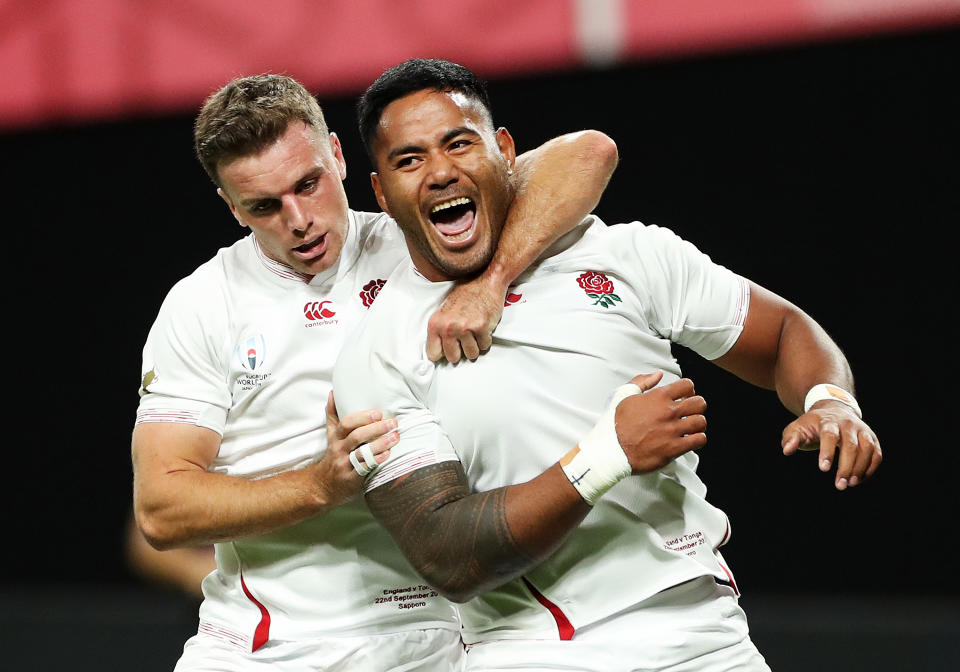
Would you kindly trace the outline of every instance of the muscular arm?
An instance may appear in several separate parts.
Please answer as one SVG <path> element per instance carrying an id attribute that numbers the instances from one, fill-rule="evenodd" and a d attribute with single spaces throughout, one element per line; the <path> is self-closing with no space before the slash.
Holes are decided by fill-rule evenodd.
<path id="1" fill-rule="evenodd" d="M 203 599 L 201 586 L 203 578 L 216 568 L 213 549 L 208 547 L 197 547 L 170 549 L 165 551 L 158 551 L 149 545 L 131 515 L 127 527 L 125 543 L 126 557 L 131 570 L 146 582 L 173 587 L 197 599 Z"/>
<path id="2" fill-rule="evenodd" d="M 579 224 L 598 204 L 618 161 L 617 148 L 613 140 L 601 132 L 589 130 L 561 136 L 517 157 L 513 177 L 515 198 L 507 218 L 495 255 L 480 279 L 499 289 L 502 300 L 510 283 L 519 275 L 556 240 Z"/>
<path id="3" fill-rule="evenodd" d="M 328 448 L 322 460 L 303 468 L 255 481 L 206 471 L 219 451 L 220 437 L 216 432 L 198 426 L 173 423 L 145 423 L 137 425 L 133 433 L 132 454 L 134 473 L 134 509 L 138 525 L 151 546 L 159 550 L 187 546 L 204 545 L 222 541 L 262 535 L 324 513 L 360 492 L 361 482 L 349 461 L 349 451 L 368 440 L 379 461 L 386 459 L 387 451 L 396 441 L 395 420 L 380 420 L 379 412 L 361 411 L 338 420 L 331 400 L 327 407 Z"/>
<path id="4" fill-rule="evenodd" d="M 461 464 L 457 462 L 445 462 L 423 468 L 373 490 L 367 494 L 367 502 L 372 512 L 389 531 L 413 565 L 428 583 L 451 600 L 462 602 L 514 579 L 546 559 L 592 509 L 570 483 L 558 464 L 526 483 L 471 495 Z"/>
<path id="5" fill-rule="evenodd" d="M 422 468 L 368 491 L 366 497 L 369 508 L 393 537 L 410 562 L 431 586 L 453 601 L 463 602 L 512 580 L 547 559 L 591 510 L 557 462 L 531 481 L 472 494 L 460 462 L 447 461 Z M 646 473 L 662 467 L 675 457 L 705 444 L 704 400 L 695 394 L 692 382 L 686 379 L 652 390 L 660 379 L 659 373 L 635 378 L 632 382 L 649 391 L 628 397 L 616 405 L 610 416 L 619 443 L 634 474 Z"/>
<path id="6" fill-rule="evenodd" d="M 838 448 L 836 487 L 841 490 L 873 474 L 882 459 L 878 440 L 870 428 L 847 406 L 839 402 L 821 401 L 814 405 L 808 414 L 803 411 L 804 398 L 811 387 L 820 383 L 832 383 L 853 393 L 853 377 L 846 359 L 838 347 L 815 321 L 794 305 L 752 282 L 750 306 L 742 334 L 731 350 L 715 361 L 719 366 L 756 385 L 775 390 L 784 406 L 800 417 L 785 429 L 782 442 L 785 455 L 819 442 L 821 470 L 831 469 Z"/>
<path id="7" fill-rule="evenodd" d="M 515 197 L 495 254 L 486 270 L 479 277 L 457 285 L 428 324 L 427 355 L 434 361 L 444 357 L 455 364 L 462 354 L 473 360 L 490 347 L 493 331 L 499 321 L 509 284 L 555 241 L 582 221 L 596 206 L 618 162 L 617 148 L 613 140 L 601 132 L 589 130 L 560 136 L 518 157 L 512 177 Z"/>

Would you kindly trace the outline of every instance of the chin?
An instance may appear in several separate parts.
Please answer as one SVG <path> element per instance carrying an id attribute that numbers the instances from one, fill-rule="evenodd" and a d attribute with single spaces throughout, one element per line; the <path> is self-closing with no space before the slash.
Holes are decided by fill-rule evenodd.
<path id="1" fill-rule="evenodd" d="M 484 271 L 492 259 L 493 255 L 492 250 L 487 253 L 477 256 L 471 255 L 467 258 L 457 258 L 442 260 L 442 265 L 437 269 L 442 273 L 453 279 L 465 279 L 478 275 Z"/>

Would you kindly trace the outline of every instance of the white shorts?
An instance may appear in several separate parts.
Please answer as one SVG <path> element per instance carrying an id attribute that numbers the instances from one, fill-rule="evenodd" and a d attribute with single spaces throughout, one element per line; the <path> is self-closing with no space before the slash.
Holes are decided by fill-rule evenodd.
<path id="1" fill-rule="evenodd" d="M 175 672 L 308 672 L 462 672 L 464 654 L 459 632 L 445 629 L 426 629 L 380 635 L 324 638 L 292 642 L 269 642 L 255 652 L 244 651 L 225 642 L 202 634 L 195 635 L 186 642 L 183 655 L 175 666 Z"/>
<path id="2" fill-rule="evenodd" d="M 470 672 L 516 672 L 530 670 L 564 672 L 729 672 L 771 672 L 766 663 L 749 638 L 746 618 L 732 589 L 716 583 L 712 577 L 701 577 L 662 592 L 631 609 L 577 630 L 571 640 L 495 640 L 468 646 L 466 670 Z"/>

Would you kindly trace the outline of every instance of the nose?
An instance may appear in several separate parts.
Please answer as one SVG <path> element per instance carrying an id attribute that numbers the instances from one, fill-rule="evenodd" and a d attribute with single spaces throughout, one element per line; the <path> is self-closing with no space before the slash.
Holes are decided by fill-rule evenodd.
<path id="1" fill-rule="evenodd" d="M 289 229 L 294 232 L 303 232 L 307 230 L 310 224 L 309 215 L 305 210 L 299 198 L 294 194 L 289 194 L 282 197 L 282 209 L 284 220 Z"/>
<path id="2" fill-rule="evenodd" d="M 442 190 L 459 180 L 459 172 L 456 164 L 445 153 L 439 152 L 431 155 L 429 162 L 428 185 L 430 189 L 438 190 Z"/>

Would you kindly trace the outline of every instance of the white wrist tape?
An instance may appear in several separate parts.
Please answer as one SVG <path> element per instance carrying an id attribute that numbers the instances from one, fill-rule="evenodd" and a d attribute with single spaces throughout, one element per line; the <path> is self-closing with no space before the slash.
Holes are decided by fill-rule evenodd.
<path id="1" fill-rule="evenodd" d="M 642 392 L 641 388 L 634 384 L 627 384 L 620 387 L 615 391 L 611 401 L 601 417 L 585 438 L 560 461 L 561 466 L 570 481 L 586 502 L 592 506 L 605 493 L 619 481 L 633 472 L 618 439 L 615 424 L 615 415 L 618 404 L 625 398 Z"/>
<path id="2" fill-rule="evenodd" d="M 827 400 L 838 401 L 851 407 L 858 416 L 862 418 L 862 412 L 856 400 L 851 394 L 839 387 L 831 384 L 818 384 L 811 388 L 806 395 L 804 402 L 804 413 L 808 412 L 813 405 L 818 401 Z"/>

